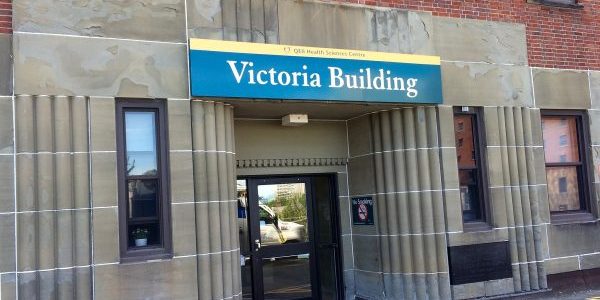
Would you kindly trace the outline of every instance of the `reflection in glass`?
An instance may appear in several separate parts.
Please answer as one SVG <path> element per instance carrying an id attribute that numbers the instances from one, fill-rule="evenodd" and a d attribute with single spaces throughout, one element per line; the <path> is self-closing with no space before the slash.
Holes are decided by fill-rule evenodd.
<path id="1" fill-rule="evenodd" d="M 580 210 L 581 206 L 579 198 L 579 192 L 577 167 L 546 167 L 547 179 L 550 207 L 550 211 L 559 211 Z"/>
<path id="2" fill-rule="evenodd" d="M 263 266 L 264 299 L 311 299 L 312 293 L 310 273 L 310 259 L 309 254 L 287 257 L 263 259 Z"/>
<path id="3" fill-rule="evenodd" d="M 464 221 L 473 221 L 482 219 L 481 213 L 478 189 L 477 183 L 476 168 L 471 170 L 459 170 L 460 191 L 463 213 L 463 217 Z"/>
<path id="4" fill-rule="evenodd" d="M 155 112 L 144 112 L 136 111 L 134 112 L 125 112 L 125 125 L 127 165 L 127 176 L 144 175 L 157 175 L 157 158 Z"/>
<path id="5" fill-rule="evenodd" d="M 457 160 L 459 168 L 463 168 L 476 167 L 476 162 L 474 153 L 475 149 L 473 132 L 474 134 L 473 125 L 473 116 L 469 115 L 456 115 L 454 119 L 455 125 L 455 134 L 457 154 Z"/>
<path id="6" fill-rule="evenodd" d="M 242 299 L 252 299 L 252 268 L 251 253 L 248 222 L 248 193 L 246 180 L 237 180 L 237 216 L 239 232 L 240 254 L 242 289 Z"/>
<path id="7" fill-rule="evenodd" d="M 128 187 L 129 218 L 143 218 L 158 217 L 158 185 L 157 180 L 151 179 L 147 179 L 143 180 L 128 180 L 127 189 Z"/>
<path id="8" fill-rule="evenodd" d="M 542 120 L 543 128 L 544 147 L 546 163 L 572 162 L 576 162 L 580 161 L 578 148 L 577 121 L 575 117 L 554 116 L 544 116 Z"/>
<path id="9" fill-rule="evenodd" d="M 261 243 L 264 245 L 272 245 L 296 242 L 308 242 L 307 205 L 305 187 L 305 183 L 285 183 L 287 184 L 258 185 L 258 193 Z"/>
<path id="10" fill-rule="evenodd" d="M 239 241 L 242 255 L 248 255 L 251 251 L 250 247 L 250 243 L 248 223 L 248 196 L 247 185 L 246 180 L 237 180 L 237 216 L 239 232 Z"/>

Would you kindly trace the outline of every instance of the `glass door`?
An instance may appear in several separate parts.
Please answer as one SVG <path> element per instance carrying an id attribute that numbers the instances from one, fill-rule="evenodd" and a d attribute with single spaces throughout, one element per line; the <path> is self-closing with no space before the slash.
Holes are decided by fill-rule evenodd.
<path id="1" fill-rule="evenodd" d="M 335 193 L 332 187 L 333 181 L 331 177 L 323 176 L 318 178 L 307 177 L 253 178 L 238 180 L 238 222 L 240 235 L 243 291 L 243 299 L 339 299 L 339 254 L 337 246 L 337 218 L 336 209 L 332 206 Z"/>

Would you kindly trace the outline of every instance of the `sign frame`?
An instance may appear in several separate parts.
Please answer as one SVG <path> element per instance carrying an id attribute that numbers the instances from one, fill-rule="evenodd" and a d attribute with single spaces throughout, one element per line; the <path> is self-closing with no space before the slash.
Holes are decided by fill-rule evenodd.
<path id="1" fill-rule="evenodd" d="M 374 201 L 372 196 L 366 196 L 362 197 L 351 197 L 352 213 L 352 225 L 374 225 L 375 216 L 374 215 Z"/>
<path id="2" fill-rule="evenodd" d="M 190 39 L 189 62 L 191 97 L 245 98 L 254 99 L 300 100 L 314 101 L 345 102 L 396 103 L 443 104 L 440 56 L 430 56 L 355 50 L 225 41 L 200 39 Z"/>

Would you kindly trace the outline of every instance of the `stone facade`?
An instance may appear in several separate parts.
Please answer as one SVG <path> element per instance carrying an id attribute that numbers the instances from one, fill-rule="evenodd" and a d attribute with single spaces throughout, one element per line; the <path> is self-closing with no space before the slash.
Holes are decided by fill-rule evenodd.
<path id="1" fill-rule="evenodd" d="M 581 68 L 549 69 L 532 46 L 532 30 L 518 19 L 462 18 L 416 7 L 410 10 L 320 1 L 272 0 L 245 0 L 91 1 L 74 3 L 51 0 L 13 0 L 13 34 L 0 33 L 0 283 L 1 299 L 241 299 L 239 247 L 234 197 L 236 176 L 328 173 L 337 175 L 344 290 L 344 298 L 391 299 L 459 299 L 546 290 L 548 275 L 600 267 L 600 245 L 596 238 L 600 233 L 600 73 L 596 59 Z M 198 38 L 434 55 L 441 56 L 444 104 L 436 106 L 376 105 L 192 99 L 189 93 L 187 39 Z M 173 259 L 126 264 L 120 262 L 119 245 L 115 104 L 120 98 L 167 99 L 168 113 Z M 540 114 L 541 109 L 584 109 L 589 117 L 594 220 L 586 223 L 553 224 L 548 204 Z M 454 106 L 483 107 L 485 128 L 491 228 L 476 232 L 465 230 L 462 220 L 452 114 Z M 447 247 L 508 241 L 513 278 L 451 286 Z M 353 226 L 350 214 L 350 197 L 370 194 L 376 198 L 376 226 Z M 292 112 L 308 112 L 312 122 L 302 128 L 282 128 L 277 119 Z M 595 8 L 599 2 L 587 0 L 584 5 Z"/>
<path id="2" fill-rule="evenodd" d="M 338 3 L 367 4 L 400 9 L 429 12 L 434 16 L 471 19 L 498 22 L 519 23 L 525 25 L 529 64 L 536 67 L 586 70 L 591 69 L 597 70 L 600 66 L 599 48 L 600 32 L 597 28 L 600 4 L 597 0 L 555 1 L 564 3 L 575 2 L 575 6 L 570 8 L 558 7 L 550 5 L 543 5 L 541 0 L 516 0 L 506 1 L 486 0 L 478 1 L 410 0 L 325 0 L 323 1 Z"/>

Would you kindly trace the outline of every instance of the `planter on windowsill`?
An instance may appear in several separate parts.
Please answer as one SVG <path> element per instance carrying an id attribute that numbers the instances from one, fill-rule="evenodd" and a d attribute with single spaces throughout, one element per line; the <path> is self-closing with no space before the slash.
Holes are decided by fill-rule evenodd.
<path id="1" fill-rule="evenodd" d="M 143 228 L 139 228 L 139 227 L 134 230 L 131 233 L 135 242 L 135 246 L 138 247 L 143 247 L 147 246 L 148 230 L 149 229 Z"/>

